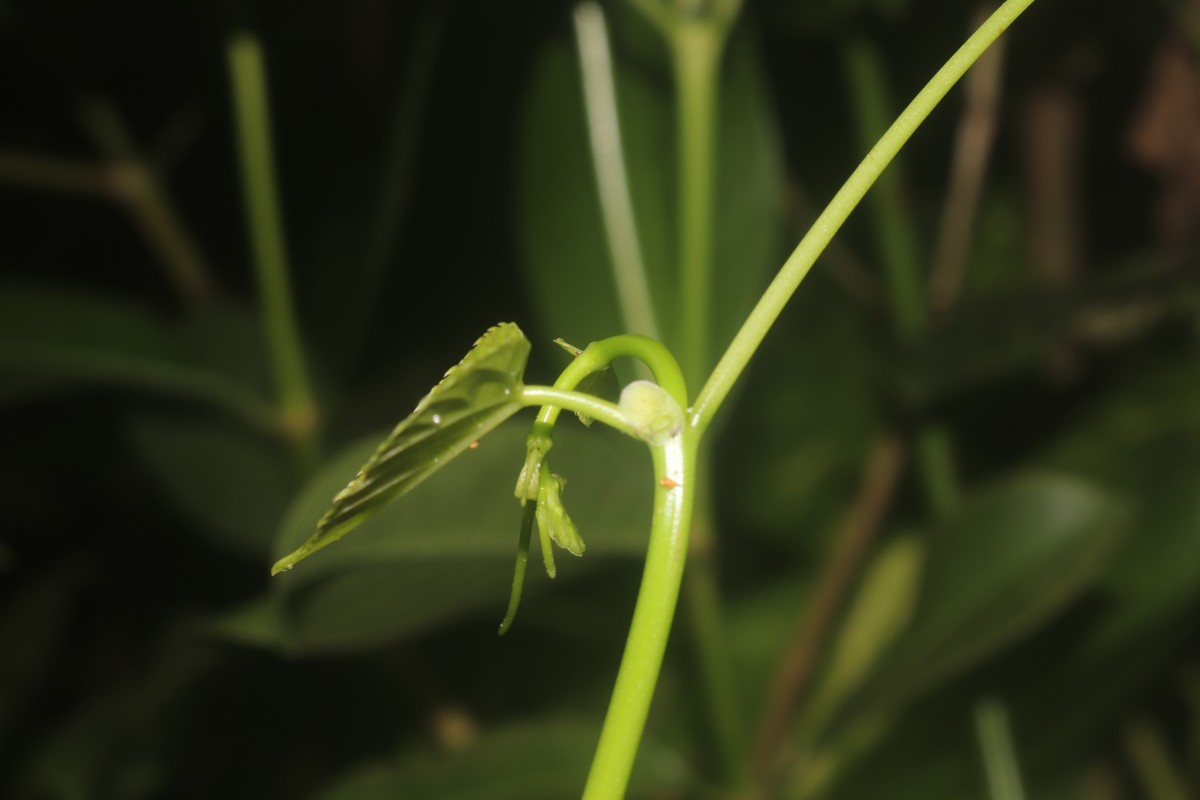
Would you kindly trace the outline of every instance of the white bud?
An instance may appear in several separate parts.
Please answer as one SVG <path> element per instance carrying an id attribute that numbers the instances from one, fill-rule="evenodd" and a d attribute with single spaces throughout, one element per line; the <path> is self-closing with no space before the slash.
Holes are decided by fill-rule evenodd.
<path id="1" fill-rule="evenodd" d="M 678 435 L 683 430 L 684 416 L 682 409 L 666 390 L 651 381 L 639 380 L 625 386 L 620 396 L 619 409 L 642 439 L 654 445 L 660 445 Z"/>

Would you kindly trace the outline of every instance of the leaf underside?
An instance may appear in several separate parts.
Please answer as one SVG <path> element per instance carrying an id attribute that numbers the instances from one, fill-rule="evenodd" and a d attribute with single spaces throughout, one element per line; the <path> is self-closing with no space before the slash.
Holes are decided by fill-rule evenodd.
<path id="1" fill-rule="evenodd" d="M 450 369 L 442 380 L 393 431 L 351 481 L 334 499 L 331 506 L 318 523 L 316 531 L 303 545 L 274 564 L 272 575 L 288 569 L 304 558 L 346 534 L 384 506 L 410 490 L 521 408 L 518 395 L 531 345 L 515 323 L 503 323 L 488 330 L 458 365 Z"/>

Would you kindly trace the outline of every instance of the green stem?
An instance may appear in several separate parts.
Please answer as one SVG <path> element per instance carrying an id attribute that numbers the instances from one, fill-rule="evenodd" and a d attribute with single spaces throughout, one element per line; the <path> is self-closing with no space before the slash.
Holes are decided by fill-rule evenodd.
<path id="1" fill-rule="evenodd" d="M 284 426 L 296 441 L 302 457 L 311 462 L 316 454 L 317 409 L 310 389 L 294 311 L 280 211 L 276 194 L 265 69 L 258 41 L 247 32 L 232 37 L 227 47 L 243 182 L 243 190 L 262 306 L 264 331 L 272 364 Z"/>
<path id="2" fill-rule="evenodd" d="M 139 152 L 122 119 L 111 104 L 98 98 L 84 102 L 81 110 L 84 122 L 96 143 L 110 162 L 109 173 L 113 193 L 124 202 L 151 247 L 155 249 L 168 277 L 184 300 L 193 303 L 208 301 L 213 293 L 211 273 L 198 247 L 170 202 L 166 191 L 146 158 Z"/>
<path id="3" fill-rule="evenodd" d="M 515 565 L 513 583 L 508 606 L 499 628 L 498 635 L 504 636 L 511 627 L 519 607 L 527 565 L 529 548 L 532 530 L 535 519 L 536 503 L 526 503 L 523 510 L 521 527 L 519 535 L 518 548 Z"/>
<path id="4" fill-rule="evenodd" d="M 725 27 L 705 18 L 680 21 L 671 38 L 676 89 L 678 173 L 678 231 L 681 327 L 680 337 L 684 375 L 697 382 L 708 367 L 708 328 L 713 309 L 711 296 L 716 128 L 716 115 L 719 67 L 727 31 Z"/>
<path id="5" fill-rule="evenodd" d="M 885 270 L 890 302 L 897 330 L 905 344 L 921 338 L 926 326 L 926 308 L 919 250 L 914 233 L 915 228 L 903 198 L 903 178 L 894 166 L 880 176 L 868 204 L 876 225 L 880 260 Z M 884 69 L 876 49 L 863 40 L 856 40 L 843 50 L 861 145 L 865 150 L 887 130 L 889 120 L 893 118 L 889 101 Z"/>
<path id="6" fill-rule="evenodd" d="M 535 430 L 548 433 L 562 409 L 591 417 L 635 438 L 641 438 L 616 405 L 600 398 L 556 386 L 552 387 L 526 385 L 521 388 L 518 400 L 523 406 L 542 406 L 535 425 Z"/>
<path id="7" fill-rule="evenodd" d="M 987 48 L 1035 0 L 1007 0 L 958 50 L 919 93 L 868 154 L 818 218 L 780 270 L 729 346 L 699 394 L 692 408 L 692 425 L 700 432 L 706 428 L 786 304 L 826 246 L 896 154 L 952 87 Z"/>
<path id="8" fill-rule="evenodd" d="M 669 35 L 676 86 L 677 184 L 679 273 L 680 345 L 684 375 L 698 382 L 710 366 L 711 343 L 709 333 L 714 304 L 712 289 L 719 88 L 720 67 L 729 29 L 738 11 L 737 4 L 731 4 L 719 12 L 690 18 L 683 14 L 674 19 Z M 707 503 L 700 508 L 701 521 L 692 532 L 693 549 L 699 551 L 686 580 L 685 597 L 699 676 L 703 686 L 722 775 L 736 783 L 743 777 L 743 730 L 732 665 L 725 640 L 715 570 L 711 554 L 714 547 L 710 509 Z"/>
<path id="9" fill-rule="evenodd" d="M 370 326 L 377 316 L 388 271 L 401 247 L 406 217 L 409 213 L 423 120 L 432 83 L 437 52 L 442 39 L 446 6 L 434 3 L 418 23 L 393 112 L 388 138 L 388 146 L 382 169 L 380 190 L 367 238 L 367 246 L 360 275 L 354 288 L 353 301 L 342 327 L 340 352 L 358 358 L 363 340 Z"/>
<path id="10" fill-rule="evenodd" d="M 927 504 L 935 519 L 944 520 L 957 508 L 961 495 L 957 471 L 954 460 L 952 439 L 947 428 L 942 423 L 926 421 L 916 432 L 916 459 Z"/>
<path id="11" fill-rule="evenodd" d="M 687 431 L 661 446 L 652 448 L 656 485 L 650 542 L 637 602 L 612 697 L 583 795 L 584 800 L 620 800 L 624 797 L 643 731 L 661 666 L 679 594 L 688 544 L 688 535 L 695 488 L 692 484 L 696 455 L 696 439 Z"/>
<path id="12" fill-rule="evenodd" d="M 975 721 L 986 773 L 991 800 L 1026 800 L 1007 712 L 1003 705 L 993 699 L 985 699 L 978 703 L 975 710 Z"/>
<path id="13" fill-rule="evenodd" d="M 576 8 L 574 18 L 583 84 L 589 139 L 601 210 L 622 317 L 627 330 L 654 338 L 660 336 L 653 306 L 630 193 L 627 168 L 623 150 L 608 35 L 603 11 L 597 2 L 586 2 Z"/>
<path id="14" fill-rule="evenodd" d="M 1147 719 L 1138 719 L 1128 725 L 1125 734 L 1125 747 L 1144 797 L 1150 800 L 1185 800 L 1194 796 L 1187 785 L 1181 770 L 1175 765 L 1162 733 Z"/>
<path id="15" fill-rule="evenodd" d="M 868 203 L 880 246 L 880 258 L 886 274 L 890 306 L 899 338 L 906 346 L 918 341 L 926 333 L 928 317 L 919 249 L 915 236 L 915 225 L 903 199 L 903 178 L 894 166 L 879 176 L 876 187 Z M 885 70 L 874 47 L 859 39 L 846 49 L 845 58 L 860 136 L 864 148 L 886 131 L 887 122 L 892 116 L 886 85 Z M 957 471 L 953 459 L 953 443 L 945 426 L 926 420 L 916 431 L 917 463 L 928 507 L 936 518 L 944 520 L 956 507 L 959 495 Z"/>
<path id="16" fill-rule="evenodd" d="M 711 473 L 710 463 L 702 450 L 693 482 L 697 484 L 697 503 L 693 516 L 690 552 L 690 567 L 684 578 L 685 609 L 696 657 L 696 666 L 704 691 L 711 723 L 711 731 L 722 775 L 737 788 L 745 785 L 750 775 L 745 758 L 745 727 L 733 663 L 730 654 L 715 567 Z"/>
<path id="17" fill-rule="evenodd" d="M 618 358 L 627 357 L 639 360 L 649 368 L 656 382 L 665 389 L 683 409 L 688 406 L 688 396 L 683 373 L 671 352 L 663 345 L 655 340 L 636 334 L 624 334 L 591 343 L 572 361 L 555 382 L 554 388 L 565 390 L 573 389 L 588 375 L 606 368 Z M 553 426 L 561 409 L 549 405 L 539 415 L 537 422 Z"/>

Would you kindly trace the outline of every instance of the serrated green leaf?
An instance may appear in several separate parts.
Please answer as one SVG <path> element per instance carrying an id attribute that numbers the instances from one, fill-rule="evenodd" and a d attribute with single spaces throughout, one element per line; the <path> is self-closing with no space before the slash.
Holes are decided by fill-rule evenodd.
<path id="1" fill-rule="evenodd" d="M 408 492 L 522 407 L 517 399 L 531 345 L 514 323 L 503 323 L 488 330 L 471 350 L 391 433 L 353 479 L 333 500 L 333 504 L 317 524 L 316 531 L 303 545 L 274 564 L 272 575 L 288 569 L 314 552 L 341 538 L 386 504 Z"/>
<path id="2" fill-rule="evenodd" d="M 515 421 L 496 430 L 476 448 L 451 463 L 433 480 L 425 481 L 401 502 L 388 505 L 322 556 L 271 581 L 271 604 L 284 615 L 290 640 L 277 646 L 306 653 L 355 652 L 408 637 L 439 624 L 482 612 L 492 625 L 500 621 L 509 592 L 522 509 L 514 499 L 508 478 L 521 463 L 526 428 Z M 647 543 L 653 488 L 649 457 L 641 443 L 606 428 L 586 432 L 576 426 L 560 426 L 555 435 L 555 467 L 571 477 L 571 513 L 587 530 L 589 558 L 562 568 L 557 581 L 575 579 L 613 558 L 642 558 Z M 275 550 L 278 555 L 292 551 L 305 540 L 328 505 L 328 498 L 347 481 L 373 450 L 373 441 L 366 441 L 337 456 L 300 491 L 281 528 Z M 539 591 L 558 591 L 536 572 L 526 579 L 526 610 Z"/>

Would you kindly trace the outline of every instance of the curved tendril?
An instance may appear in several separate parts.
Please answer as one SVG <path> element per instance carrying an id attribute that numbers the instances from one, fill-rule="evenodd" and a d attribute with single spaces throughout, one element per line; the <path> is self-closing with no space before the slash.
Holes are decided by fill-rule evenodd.
<path id="1" fill-rule="evenodd" d="M 500 625 L 498 635 L 502 636 L 506 634 L 514 621 L 519 605 L 524 581 L 536 505 L 530 502 L 524 506 L 511 593 L 506 613 Z"/>

